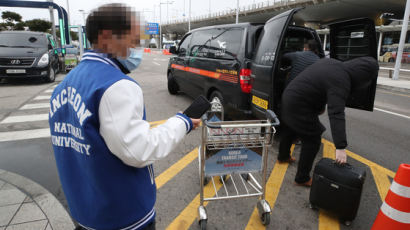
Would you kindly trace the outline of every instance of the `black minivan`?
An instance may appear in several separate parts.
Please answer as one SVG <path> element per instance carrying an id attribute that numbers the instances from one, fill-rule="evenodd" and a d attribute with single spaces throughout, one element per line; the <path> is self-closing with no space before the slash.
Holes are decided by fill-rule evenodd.
<path id="1" fill-rule="evenodd" d="M 249 23 L 214 26 L 196 29 L 185 35 L 178 47 L 171 48 L 170 52 L 178 55 L 170 59 L 168 69 L 168 89 L 171 94 L 176 94 L 179 90 L 195 97 L 200 94 L 206 95 L 210 101 L 219 102 L 225 113 L 240 112 L 240 114 L 250 114 L 258 118 L 265 118 L 265 111 L 269 109 L 278 112 L 286 76 L 289 70 L 282 61 L 283 54 L 290 52 L 302 51 L 305 43 L 310 39 L 322 44 L 315 30 L 303 26 L 304 22 L 296 13 L 303 9 L 299 8 L 287 11 L 272 18 L 263 25 L 254 25 Z M 362 56 L 368 56 L 377 57 L 376 33 L 373 20 L 362 18 L 329 24 L 330 34 L 330 57 L 343 61 Z M 365 95 L 357 95 L 350 97 L 346 106 L 366 110 L 373 110 L 377 78 Z M 319 57 L 324 58 L 324 52 L 319 44 Z"/>
<path id="2" fill-rule="evenodd" d="M 26 31 L 0 31 L 0 78 L 40 78 L 48 82 L 54 82 L 56 73 L 58 70 L 58 55 L 56 51 L 56 45 L 52 35 L 46 33 Z"/>

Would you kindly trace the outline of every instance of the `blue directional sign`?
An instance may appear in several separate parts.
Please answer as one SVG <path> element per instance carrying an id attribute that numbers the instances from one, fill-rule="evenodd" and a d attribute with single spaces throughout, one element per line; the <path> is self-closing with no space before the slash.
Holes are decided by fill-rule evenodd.
<path id="1" fill-rule="evenodd" d="M 145 30 L 145 34 L 150 35 L 155 35 L 159 34 L 159 24 L 157 23 L 148 23 Z"/>

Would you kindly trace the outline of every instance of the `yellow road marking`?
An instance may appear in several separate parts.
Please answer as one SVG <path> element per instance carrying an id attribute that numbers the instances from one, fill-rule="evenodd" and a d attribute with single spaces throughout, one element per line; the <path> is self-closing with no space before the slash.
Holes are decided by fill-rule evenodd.
<path id="1" fill-rule="evenodd" d="M 195 149 L 181 159 L 166 170 L 156 177 L 155 181 L 157 186 L 157 189 L 159 189 L 166 183 L 179 173 L 181 171 L 195 159 L 198 157 L 198 150 L 196 147 Z"/>
<path id="2" fill-rule="evenodd" d="M 289 164 L 281 164 L 277 162 L 276 162 L 274 167 L 267 182 L 266 187 L 266 193 L 265 198 L 271 206 L 272 211 L 272 213 L 283 181 L 283 180 Z M 258 211 L 256 207 L 255 207 L 245 229 L 247 230 L 260 229 L 266 229 L 266 226 L 263 225 L 259 217 Z M 295 145 L 292 145 L 291 150 L 291 155 L 292 155 Z"/>
<path id="3" fill-rule="evenodd" d="M 391 185 L 391 183 L 387 175 L 379 170 L 379 167 L 371 166 L 370 167 L 373 176 L 381 199 L 383 202 L 388 192 Z"/>
<path id="4" fill-rule="evenodd" d="M 169 230 L 183 230 L 188 229 L 197 218 L 198 214 L 198 208 L 200 204 L 200 194 L 197 194 L 197 195 L 190 203 L 173 221 L 166 229 Z M 204 188 L 204 197 L 211 197 L 215 196 L 215 190 L 214 190 L 212 182 L 210 181 Z M 222 186 L 222 184 L 218 178 L 219 177 L 214 178 L 216 190 L 218 191 Z M 204 207 L 206 207 L 208 203 L 209 202 L 204 202 Z"/>
<path id="5" fill-rule="evenodd" d="M 166 122 L 168 120 L 159 120 L 161 121 L 157 121 L 149 122 L 149 123 L 151 127 L 152 128 L 153 128 Z"/>
<path id="6" fill-rule="evenodd" d="M 337 217 L 336 217 L 321 209 L 319 211 L 319 220 L 318 229 L 321 230 L 338 230 L 340 229 L 340 225 L 338 220 Z M 323 147 L 323 157 L 334 159 L 335 159 L 335 152 L 336 148 L 335 148 L 334 144 L 324 139 L 322 139 Z"/>

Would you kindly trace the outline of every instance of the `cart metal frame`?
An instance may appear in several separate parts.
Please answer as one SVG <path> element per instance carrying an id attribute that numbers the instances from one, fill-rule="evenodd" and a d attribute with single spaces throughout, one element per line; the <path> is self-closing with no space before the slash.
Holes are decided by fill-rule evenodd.
<path id="1" fill-rule="evenodd" d="M 201 229 L 206 229 L 207 219 L 207 212 L 204 206 L 204 201 L 213 201 L 231 199 L 239 199 L 251 197 L 260 197 L 257 203 L 258 212 L 263 224 L 268 225 L 270 221 L 270 217 L 271 209 L 269 203 L 265 200 L 268 154 L 268 149 L 271 144 L 274 135 L 276 131 L 275 127 L 280 123 L 276 115 L 271 110 L 266 111 L 267 120 L 229 121 L 210 122 L 206 113 L 202 118 L 203 122 L 202 130 L 201 145 L 198 150 L 200 185 L 200 205 L 198 209 L 199 218 L 199 222 Z M 245 172 L 240 170 L 236 172 L 234 169 L 231 174 L 215 175 L 209 175 L 215 192 L 215 197 L 204 197 L 204 189 L 207 179 L 205 164 L 207 153 L 210 150 L 237 149 L 250 149 L 262 148 L 262 164 L 260 169 L 256 171 L 249 171 Z M 218 193 L 213 176 L 219 176 L 226 195 L 222 195 L 222 192 Z M 228 192 L 227 183 L 230 179 L 234 189 L 233 195 Z M 261 183 L 259 183 L 252 173 L 262 173 Z M 236 133 L 231 131 L 236 129 L 247 130 L 247 132 Z M 242 192 L 238 191 L 241 185 Z M 211 132 L 216 130 L 218 132 Z"/>

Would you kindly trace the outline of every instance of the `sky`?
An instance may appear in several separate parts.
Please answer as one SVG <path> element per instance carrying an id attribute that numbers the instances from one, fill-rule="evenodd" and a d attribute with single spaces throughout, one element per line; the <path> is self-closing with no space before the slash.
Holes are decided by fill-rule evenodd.
<path id="1" fill-rule="evenodd" d="M 103 4 L 110 3 L 124 3 L 134 8 L 138 11 L 142 11 L 146 21 L 159 23 L 160 17 L 160 4 L 161 2 L 161 13 L 162 23 L 166 23 L 167 19 L 171 20 L 180 19 L 187 18 L 189 14 L 189 1 L 191 1 L 191 16 L 193 17 L 221 11 L 234 10 L 237 4 L 237 0 L 118 0 L 114 1 L 106 0 L 54 0 L 54 2 L 69 11 L 71 25 L 84 25 L 83 15 L 86 19 L 88 13 L 92 10 Z M 50 20 L 50 15 L 48 10 L 42 9 L 33 9 L 10 7 L 0 7 L 0 13 L 4 11 L 11 11 L 19 13 L 23 18 L 23 20 L 29 20 L 38 18 L 43 19 Z M 268 0 L 239 0 L 240 7 L 255 4 L 262 2 L 267 2 Z M 78 10 L 82 10 L 86 13 L 84 15 Z M 57 12 L 55 12 L 56 23 L 57 21 Z M 269 0 L 270 2 L 278 1 L 280 0 Z M 68 1 L 69 8 L 66 6 Z"/>

